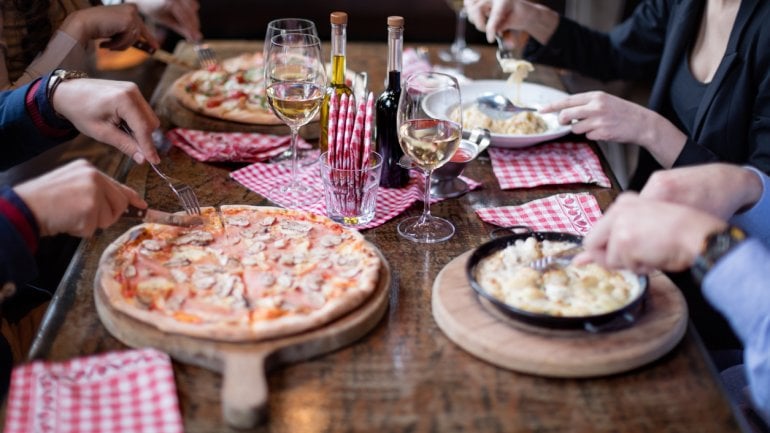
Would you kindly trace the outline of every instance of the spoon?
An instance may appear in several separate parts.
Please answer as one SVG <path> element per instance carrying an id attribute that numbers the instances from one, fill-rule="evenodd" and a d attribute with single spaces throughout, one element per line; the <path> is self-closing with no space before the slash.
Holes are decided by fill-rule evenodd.
<path id="1" fill-rule="evenodd" d="M 525 111 L 537 111 L 537 109 L 529 107 L 521 107 L 516 105 L 503 95 L 498 93 L 487 92 L 478 96 L 476 101 L 481 112 L 496 120 L 505 120 L 517 113 Z"/>

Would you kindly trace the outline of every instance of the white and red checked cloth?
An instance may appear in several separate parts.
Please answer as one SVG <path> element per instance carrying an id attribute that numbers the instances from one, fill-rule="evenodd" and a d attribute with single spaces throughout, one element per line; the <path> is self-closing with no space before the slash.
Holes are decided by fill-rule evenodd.
<path id="1" fill-rule="evenodd" d="M 503 227 L 518 225 L 526 226 L 535 231 L 547 231 L 564 232 L 584 236 L 601 216 L 601 210 L 595 198 L 590 193 L 566 193 L 551 196 L 541 199 L 535 200 L 519 206 L 508 206 L 493 208 L 484 208 L 476 210 L 477 215 L 485 222 Z"/>
<path id="2" fill-rule="evenodd" d="M 557 142 L 521 149 L 488 148 L 494 173 L 502 189 L 527 188 L 544 185 L 552 185 L 578 183 L 590 183 L 609 188 L 611 184 L 609 179 L 602 169 L 600 161 L 598 157 L 587 143 Z"/>
<path id="3" fill-rule="evenodd" d="M 264 161 L 287 150 L 290 145 L 290 136 L 284 136 L 256 133 L 222 132 L 216 132 L 179 128 L 175 128 L 166 133 L 169 140 L 175 145 L 197 160 L 205 162 L 255 162 Z M 312 147 L 304 139 L 298 138 L 297 146 L 301 149 L 308 149 Z"/>
<path id="4" fill-rule="evenodd" d="M 422 199 L 424 194 L 423 184 L 424 186 L 423 176 L 411 171 L 412 177 L 405 188 L 379 188 L 378 192 L 374 220 L 364 225 L 355 228 L 359 230 L 376 227 L 390 220 L 404 211 L 415 202 Z M 290 175 L 290 168 L 288 164 L 276 164 L 256 163 L 230 173 L 231 177 L 249 189 L 269 199 L 278 189 L 282 185 L 288 182 Z M 307 185 L 313 186 L 317 191 L 314 195 L 318 197 L 318 201 L 308 205 L 301 206 L 294 209 L 302 210 L 326 216 L 326 206 L 323 197 L 323 189 L 319 165 L 316 164 L 298 168 L 298 178 Z M 477 188 L 482 184 L 468 178 L 460 176 L 468 185 L 470 190 Z M 434 198 L 431 202 L 441 201 Z"/>
<path id="5" fill-rule="evenodd" d="M 59 363 L 35 362 L 18 367 L 13 370 L 6 414 L 4 433 L 141 433 L 182 433 L 183 429 L 170 359 L 165 353 L 152 349 L 143 349 L 108 353 Z"/>

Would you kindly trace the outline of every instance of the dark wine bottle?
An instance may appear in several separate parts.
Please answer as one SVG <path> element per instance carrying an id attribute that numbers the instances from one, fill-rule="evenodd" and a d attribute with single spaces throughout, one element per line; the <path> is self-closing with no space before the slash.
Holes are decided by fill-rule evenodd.
<path id="1" fill-rule="evenodd" d="M 397 129 L 397 116 L 398 104 L 401 91 L 401 79 L 404 18 L 399 16 L 391 16 L 387 18 L 388 30 L 388 78 L 386 88 L 376 101 L 376 116 L 375 137 L 377 151 L 383 156 L 383 161 L 380 182 L 381 187 L 398 188 L 403 187 L 409 182 L 409 172 L 398 164 L 404 153 L 400 145 Z"/>

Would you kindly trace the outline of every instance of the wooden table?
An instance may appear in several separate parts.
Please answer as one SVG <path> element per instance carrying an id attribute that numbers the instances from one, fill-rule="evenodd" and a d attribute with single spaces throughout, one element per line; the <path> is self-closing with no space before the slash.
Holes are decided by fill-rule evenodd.
<path id="1" fill-rule="evenodd" d="M 584 185 L 500 191 L 487 159 L 479 159 L 469 166 L 466 175 L 484 183 L 484 188 L 434 205 L 431 212 L 454 222 L 458 231 L 450 241 L 433 245 L 412 244 L 396 235 L 397 218 L 363 234 L 379 248 L 391 264 L 395 281 L 386 315 L 370 334 L 348 347 L 318 358 L 269 372 L 269 422 L 254 432 L 516 432 L 740 432 L 739 425 L 692 326 L 675 350 L 656 362 L 628 373 L 596 379 L 558 380 L 520 374 L 494 367 L 471 356 L 447 339 L 433 320 L 430 307 L 431 287 L 438 272 L 453 258 L 487 240 L 493 227 L 481 222 L 472 211 L 480 207 L 517 204 L 559 192 L 589 191 L 605 209 L 616 195 L 619 188 L 607 189 Z M 84 241 L 57 293 L 30 355 L 33 359 L 63 360 L 125 347 L 105 330 L 95 312 L 92 288 L 98 258 L 107 245 L 130 226 L 129 220 L 120 223 Z M 198 163 L 174 147 L 163 159 L 162 170 L 193 185 L 204 205 L 239 203 L 261 205 L 269 202 L 227 177 L 238 165 Z M 220 405 L 221 376 L 204 369 L 174 362 L 174 371 L 187 433 L 231 431 L 221 422 Z M 348 68 L 369 73 L 372 90 L 381 91 L 385 73 L 386 45 L 350 43 Z M 126 181 L 145 195 L 151 206 L 176 211 L 178 203 L 158 177 L 126 161 Z M 482 62 L 467 67 L 465 73 L 471 77 L 502 78 L 491 48 L 483 47 Z M 222 57 L 259 46 L 251 43 L 221 42 L 213 46 Z M 561 88 L 557 71 L 539 66 L 532 81 Z M 154 96 L 156 103 L 180 71 L 168 68 Z M 420 214 L 420 202 L 409 208 L 405 215 Z M 439 46 L 428 46 L 434 61 Z M 176 51 L 189 57 L 190 50 L 180 46 Z"/>

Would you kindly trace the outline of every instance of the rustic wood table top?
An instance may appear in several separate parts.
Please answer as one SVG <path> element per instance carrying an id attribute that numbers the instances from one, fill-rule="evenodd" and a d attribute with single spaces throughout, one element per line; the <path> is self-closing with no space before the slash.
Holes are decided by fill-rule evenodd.
<path id="1" fill-rule="evenodd" d="M 386 315 L 368 335 L 341 350 L 303 362 L 279 367 L 268 373 L 269 399 L 267 423 L 252 430 L 260 432 L 568 432 L 740 432 L 739 424 L 692 326 L 674 350 L 655 362 L 626 373 L 594 379 L 551 379 L 527 375 L 495 367 L 470 355 L 450 341 L 437 326 L 431 313 L 431 288 L 438 273 L 450 260 L 488 240 L 493 227 L 482 222 L 474 213 L 476 208 L 518 204 L 560 192 L 591 192 L 604 210 L 619 192 L 617 185 L 610 190 L 585 184 L 501 191 L 485 157 L 471 163 L 465 174 L 485 185 L 481 189 L 432 205 L 431 213 L 452 220 L 458 231 L 449 241 L 432 245 L 415 244 L 401 239 L 395 229 L 401 217 L 420 214 L 422 205 L 416 202 L 405 214 L 362 234 L 380 249 L 391 265 L 394 281 Z M 122 221 L 83 242 L 57 293 L 29 357 L 36 359 L 59 360 L 126 348 L 102 326 L 94 308 L 93 283 L 99 257 L 106 246 L 131 226 L 132 221 Z M 202 205 L 242 204 L 265 205 L 271 204 L 227 176 L 240 165 L 199 163 L 174 147 L 164 155 L 161 170 L 194 186 Z M 220 374 L 174 361 L 174 374 L 187 433 L 235 431 L 225 425 L 220 414 Z M 144 167 L 124 161 L 121 177 L 145 196 L 150 205 L 163 210 L 178 211 L 177 201 L 163 182 Z M 387 55 L 386 44 L 348 43 L 348 68 L 369 73 L 370 87 L 375 93 L 382 91 Z M 482 47 L 482 61 L 463 70 L 472 78 L 503 78 L 490 47 Z M 261 43 L 225 41 L 212 43 L 220 58 L 261 47 Z M 558 71 L 539 65 L 530 80 L 562 89 Z M 182 69 L 168 67 L 152 99 L 157 103 Z M 188 47 L 182 45 L 175 50 L 181 56 L 192 56 Z M 442 46 L 429 45 L 432 61 Z"/>

